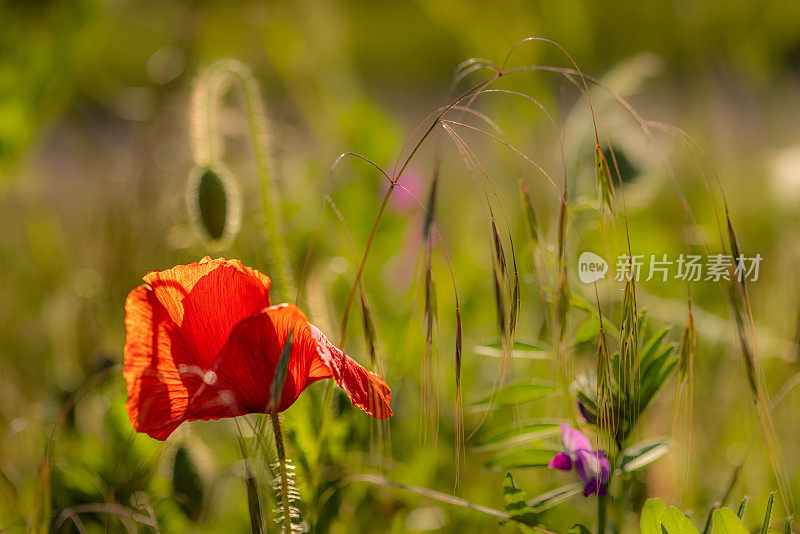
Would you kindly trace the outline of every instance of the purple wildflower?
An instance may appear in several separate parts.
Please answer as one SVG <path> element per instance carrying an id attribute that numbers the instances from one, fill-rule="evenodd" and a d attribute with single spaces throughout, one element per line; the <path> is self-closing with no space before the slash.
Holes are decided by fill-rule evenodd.
<path id="1" fill-rule="evenodd" d="M 607 458 L 602 450 L 593 450 L 589 439 L 579 431 L 571 428 L 565 424 L 561 426 L 564 451 L 556 454 L 550 462 L 547 467 L 565 471 L 571 471 L 574 465 L 580 479 L 585 484 L 584 497 L 593 494 L 602 496 L 607 494 L 606 486 L 610 477 L 610 466 Z"/>
<path id="2" fill-rule="evenodd" d="M 578 459 L 576 463 L 576 469 L 581 480 L 585 484 L 584 495 L 586 497 L 592 494 L 604 497 L 607 493 L 606 485 L 610 477 L 610 467 L 609 462 L 602 450 L 588 451 L 582 450 L 578 452 Z"/>

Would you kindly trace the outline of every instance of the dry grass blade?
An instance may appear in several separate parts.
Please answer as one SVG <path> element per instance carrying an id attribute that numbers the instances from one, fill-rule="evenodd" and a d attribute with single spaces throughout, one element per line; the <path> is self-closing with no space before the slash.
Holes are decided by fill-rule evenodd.
<path id="1" fill-rule="evenodd" d="M 261 509 L 261 501 L 259 488 L 253 472 L 248 452 L 241 429 L 237 419 L 236 424 L 238 445 L 241 453 L 245 468 L 245 479 L 247 494 L 247 499 L 251 530 L 251 534 L 261 534 L 263 531 L 263 517 Z M 254 429 L 254 435 L 261 436 L 255 433 L 257 429 Z"/>
<path id="2" fill-rule="evenodd" d="M 690 469 L 691 435 L 693 416 L 693 378 L 694 360 L 696 352 L 696 332 L 693 314 L 690 300 L 690 306 L 686 324 L 680 341 L 673 427 L 673 435 L 682 435 L 684 439 L 684 456 L 682 468 L 684 477 L 688 477 Z"/>
<path id="3" fill-rule="evenodd" d="M 513 339 L 516 328 L 520 307 L 521 300 L 520 299 L 520 285 L 518 272 L 515 265 L 511 297 L 511 312 L 509 329 L 511 336 Z"/>
<path id="4" fill-rule="evenodd" d="M 598 426 L 601 439 L 605 440 L 607 444 L 607 448 L 616 441 L 617 431 L 617 415 L 614 409 L 612 395 L 612 380 L 611 359 L 608 350 L 605 333 L 602 326 L 598 338 L 597 361 L 596 367 L 597 371 L 597 379 L 596 383 L 597 393 L 596 399 L 598 412 Z"/>
<path id="5" fill-rule="evenodd" d="M 531 245 L 534 250 L 538 246 L 540 230 L 538 219 L 531 197 L 529 189 L 523 178 L 519 178 L 519 185 L 520 198 L 526 223 L 526 228 Z"/>
<path id="6" fill-rule="evenodd" d="M 563 341 L 566 336 L 568 325 L 568 316 L 570 304 L 570 291 L 567 276 L 566 266 L 562 265 L 557 285 L 555 311 L 557 339 L 559 343 Z"/>
<path id="7" fill-rule="evenodd" d="M 374 366 L 376 357 L 376 333 L 371 311 L 363 291 L 361 289 L 360 296 L 360 300 L 362 319 L 366 348 L 369 360 L 370 367 Z"/>
<path id="8" fill-rule="evenodd" d="M 636 306 L 635 285 L 632 275 L 626 282 L 624 290 L 620 342 L 620 364 L 619 374 L 621 383 L 619 385 L 626 398 L 635 400 L 637 396 L 634 390 L 637 384 L 636 367 L 638 359 L 639 329 L 638 311 Z M 636 410 L 637 406 L 632 406 L 632 410 Z"/>
<path id="9" fill-rule="evenodd" d="M 424 244 L 430 242 L 431 230 L 434 220 L 437 196 L 439 172 L 439 167 L 437 163 L 434 169 L 433 176 L 427 198 L 425 216 L 422 235 Z"/>
<path id="10" fill-rule="evenodd" d="M 613 214 L 615 209 L 615 196 L 613 183 L 608 163 L 599 143 L 595 145 L 595 161 L 598 191 L 599 198 L 602 203 L 605 215 L 609 216 Z"/>
<path id="11" fill-rule="evenodd" d="M 493 282 L 494 298 L 498 327 L 501 339 L 505 340 L 507 335 L 506 318 L 506 308 L 504 300 L 504 296 L 502 286 L 502 281 L 500 277 L 499 269 L 495 268 L 493 271 Z"/>
<path id="12" fill-rule="evenodd" d="M 462 323 L 460 309 L 456 295 L 456 322 L 455 345 L 455 372 L 456 388 L 455 411 L 455 426 L 454 430 L 455 436 L 454 452 L 455 458 L 455 484 L 458 484 L 459 475 L 461 464 L 460 459 L 462 451 L 464 447 L 464 432 L 463 411 L 461 389 L 461 376 L 462 354 L 463 341 L 462 336 Z"/>
<path id="13" fill-rule="evenodd" d="M 425 335 L 425 349 L 421 369 L 423 417 L 423 439 L 426 443 L 429 433 L 435 442 L 438 432 L 438 410 L 437 393 L 435 388 L 434 365 L 433 359 L 434 353 L 435 336 L 437 324 L 438 311 L 435 282 L 432 270 L 430 254 L 430 248 L 428 248 L 426 259 L 425 284 L 424 319 Z"/>
<path id="14" fill-rule="evenodd" d="M 495 260 L 499 267 L 501 275 L 505 276 L 507 268 L 506 261 L 505 252 L 497 230 L 496 221 L 492 215 L 491 225 L 492 231 L 492 239 L 494 248 Z"/>
<path id="15" fill-rule="evenodd" d="M 684 383 L 690 380 L 692 372 L 696 345 L 696 332 L 694 322 L 693 314 L 690 308 L 688 315 L 686 324 L 682 335 L 679 353 L 678 376 L 679 382 Z"/>
<path id="16" fill-rule="evenodd" d="M 461 395 L 461 376 L 462 354 L 463 341 L 462 336 L 462 323 L 460 309 L 456 300 L 456 322 L 455 345 L 455 368 L 456 390 L 457 397 Z"/>
<path id="17" fill-rule="evenodd" d="M 733 317 L 748 381 L 755 403 L 763 438 L 786 510 L 792 516 L 795 511 L 795 506 L 790 479 L 770 410 L 770 405 L 762 370 L 754 344 L 748 332 L 754 332 L 754 328 L 744 278 L 733 277 L 728 285 L 727 298 Z M 730 217 L 729 213 L 726 213 L 729 242 L 734 258 L 740 258 L 740 249 Z"/>
<path id="18" fill-rule="evenodd" d="M 248 467 L 246 475 L 247 498 L 250 520 L 251 534 L 260 534 L 263 532 L 262 521 L 263 521 L 262 516 L 259 495 L 257 481 Z"/>

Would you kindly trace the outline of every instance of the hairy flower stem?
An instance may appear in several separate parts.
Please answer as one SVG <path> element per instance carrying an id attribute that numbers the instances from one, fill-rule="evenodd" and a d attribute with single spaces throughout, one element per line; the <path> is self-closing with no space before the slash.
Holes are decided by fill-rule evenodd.
<path id="1" fill-rule="evenodd" d="M 272 273 L 276 283 L 276 291 L 283 300 L 292 294 L 294 287 L 291 271 L 288 251 L 281 224 L 279 194 L 271 169 L 265 109 L 259 93 L 258 84 L 249 69 L 243 63 L 233 60 L 223 60 L 212 65 L 203 81 L 207 86 L 207 90 L 203 93 L 205 101 L 198 111 L 205 115 L 198 123 L 207 131 L 195 136 L 195 143 L 201 145 L 196 148 L 196 159 L 203 159 L 212 164 L 218 156 L 215 127 L 215 123 L 212 119 L 215 108 L 224 93 L 221 89 L 214 90 L 216 84 L 229 79 L 235 81 L 242 91 L 244 96 L 253 152 L 256 162 L 257 176 L 261 192 L 262 210 L 265 225 L 268 235 L 267 249 L 273 265 Z"/>
<path id="2" fill-rule="evenodd" d="M 281 489 L 281 509 L 283 517 L 283 532 L 291 532 L 292 528 L 291 517 L 291 512 L 289 498 L 289 485 L 287 469 L 286 456 L 280 422 L 278 413 L 270 413 L 270 417 L 274 434 L 278 461 L 278 465 Z"/>

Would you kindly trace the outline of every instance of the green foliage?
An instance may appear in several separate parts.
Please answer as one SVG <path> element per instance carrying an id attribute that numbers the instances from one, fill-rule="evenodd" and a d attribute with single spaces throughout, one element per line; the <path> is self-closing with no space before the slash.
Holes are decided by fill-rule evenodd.
<path id="1" fill-rule="evenodd" d="M 195 463 L 186 447 L 180 445 L 176 450 L 173 463 L 172 480 L 174 496 L 181 509 L 193 522 L 198 520 L 203 510 L 205 492 L 203 483 Z"/>
<path id="2" fill-rule="evenodd" d="M 553 385 L 546 383 L 517 383 L 504 386 L 496 390 L 493 394 L 489 394 L 482 398 L 472 403 L 473 406 L 494 408 L 512 406 L 535 401 L 543 399 L 554 394 L 556 390 Z"/>
<path id="3" fill-rule="evenodd" d="M 661 516 L 661 529 L 664 534 L 697 534 L 698 530 L 684 513 L 674 506 L 670 506 L 664 510 Z"/>
<path id="4" fill-rule="evenodd" d="M 716 534 L 748 534 L 749 530 L 744 526 L 740 517 L 729 508 L 718 508 L 713 515 L 713 532 Z"/>
<path id="5" fill-rule="evenodd" d="M 539 523 L 538 517 L 526 503 L 525 493 L 515 485 L 514 481 L 510 473 L 507 473 L 504 482 L 503 487 L 504 509 L 510 514 L 510 519 L 518 523 L 521 531 L 527 533 L 535 532 L 535 530 L 529 527 L 537 526 Z"/>
<path id="6" fill-rule="evenodd" d="M 544 438 L 556 436 L 560 433 L 559 422 L 551 420 L 529 420 L 504 426 L 487 435 L 476 447 L 476 450 L 482 450 L 499 449 L 533 441 L 537 441 Z"/>
<path id="7" fill-rule="evenodd" d="M 667 507 L 661 499 L 653 498 L 645 502 L 640 515 L 640 533 L 645 534 L 676 534 L 697 533 L 698 531 L 689 519 L 676 507 Z M 711 526 L 714 534 L 745 534 L 751 531 L 743 523 L 741 514 L 725 507 L 714 509 L 711 515 Z M 761 534 L 768 532 L 772 507 L 776 491 L 772 492 L 769 497 L 766 514 L 760 529 Z M 738 510 L 743 511 L 741 504 Z"/>
<path id="8" fill-rule="evenodd" d="M 521 468 L 542 467 L 547 466 L 550 461 L 558 451 L 543 449 L 524 449 L 501 454 L 493 458 L 487 462 L 487 467 L 491 469 L 508 469 Z"/>
<path id="9" fill-rule="evenodd" d="M 777 492 L 772 491 L 769 496 L 764 518 L 760 530 L 760 534 L 766 534 L 769 530 L 771 519 L 773 505 L 776 493 Z"/>
<path id="10" fill-rule="evenodd" d="M 537 512 L 544 511 L 564 502 L 582 493 L 584 489 L 583 483 L 579 482 L 575 482 L 543 493 L 535 497 L 528 501 L 528 505 Z"/>
<path id="11" fill-rule="evenodd" d="M 619 352 L 612 354 L 608 365 L 610 405 L 609 415 L 604 417 L 615 417 L 614 440 L 619 444 L 625 443 L 637 424 L 641 415 L 652 402 L 656 395 L 675 371 L 678 361 L 674 344 L 664 342 L 671 328 L 666 327 L 659 330 L 646 340 L 630 370 L 621 364 Z M 602 415 L 597 405 L 597 380 L 595 374 L 583 373 L 575 378 L 571 388 L 576 397 L 593 419 L 602 423 Z M 636 326 L 636 339 L 642 338 L 645 321 L 643 313 Z"/>
<path id="12" fill-rule="evenodd" d="M 662 534 L 661 527 L 661 523 L 662 517 L 666 509 L 666 505 L 661 499 L 653 498 L 646 501 L 642 509 L 640 517 L 640 534 Z"/>
<path id="13" fill-rule="evenodd" d="M 669 451 L 672 441 L 668 438 L 655 438 L 642 441 L 623 450 L 618 469 L 619 473 L 623 474 L 632 472 L 642 468 L 663 456 Z"/>

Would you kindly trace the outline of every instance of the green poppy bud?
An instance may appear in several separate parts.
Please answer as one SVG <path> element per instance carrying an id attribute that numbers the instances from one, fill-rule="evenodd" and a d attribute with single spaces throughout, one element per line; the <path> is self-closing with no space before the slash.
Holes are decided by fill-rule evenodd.
<path id="1" fill-rule="evenodd" d="M 207 167 L 196 167 L 192 172 L 187 193 L 187 202 L 192 220 L 206 238 L 212 241 L 219 241 L 234 236 L 238 230 L 239 218 L 238 192 L 228 172 L 218 167 L 214 169 Z"/>

